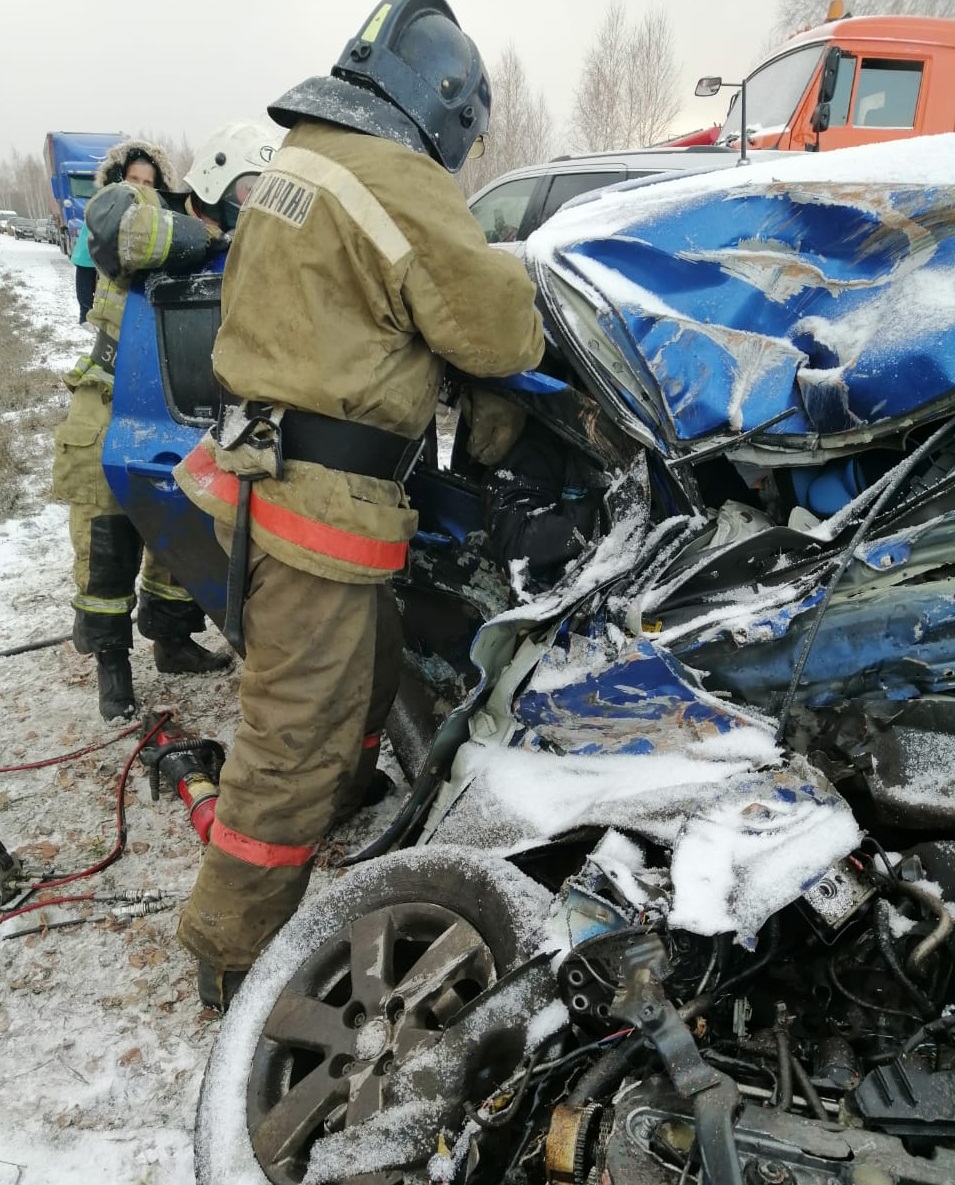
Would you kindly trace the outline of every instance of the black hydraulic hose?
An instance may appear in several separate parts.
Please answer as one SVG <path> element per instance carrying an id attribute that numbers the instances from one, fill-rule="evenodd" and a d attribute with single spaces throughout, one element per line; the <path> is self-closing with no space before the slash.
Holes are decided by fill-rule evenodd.
<path id="1" fill-rule="evenodd" d="M 577 1107 L 598 1100 L 617 1086 L 627 1071 L 632 1061 L 645 1046 L 645 1042 L 637 1036 L 636 1040 L 625 1039 L 598 1060 L 584 1073 L 566 1099 L 568 1107 Z"/>
<path id="2" fill-rule="evenodd" d="M 944 440 L 955 432 L 955 418 L 944 424 L 895 469 L 847 545 L 841 559 L 829 581 L 802 644 L 780 712 L 775 738 L 777 744 L 782 743 L 789 717 L 809 655 L 835 591 L 853 558 L 857 548 L 868 533 L 874 520 L 886 505 L 897 493 L 919 463 Z"/>
<path id="3" fill-rule="evenodd" d="M 8 649 L 0 650 L 0 658 L 10 657 L 55 646 L 72 639 L 72 633 L 66 634 L 22 644 Z"/>
<path id="4" fill-rule="evenodd" d="M 938 1009 L 924 992 L 909 977 L 903 968 L 893 945 L 890 923 L 890 905 L 885 899 L 879 899 L 875 905 L 874 911 L 877 946 L 881 955 L 893 977 L 917 1009 L 924 1020 L 933 1019 L 938 1016 Z"/>
<path id="5" fill-rule="evenodd" d="M 72 632 L 45 639 L 40 639 L 30 643 L 26 643 L 0 651 L 0 658 L 16 656 L 20 654 L 31 652 L 61 644 L 72 639 Z M 130 619 L 133 624 L 136 620 L 135 613 Z"/>
<path id="6" fill-rule="evenodd" d="M 790 1053 L 790 1061 L 791 1069 L 802 1095 L 817 1118 L 824 1121 L 828 1120 L 828 1116 L 822 1101 L 807 1072 L 797 1057 Z"/>
<path id="7" fill-rule="evenodd" d="M 80 917 L 71 919 L 49 922 L 0 936 L 0 941 L 6 941 L 45 933 L 51 930 L 79 926 L 94 921 L 102 920 L 102 918 L 91 918 Z"/>
<path id="8" fill-rule="evenodd" d="M 783 1111 L 790 1111 L 793 1103 L 793 1086 L 792 1057 L 788 1033 L 782 1026 L 777 1026 L 774 1031 L 778 1058 L 778 1070 L 777 1107 Z"/>
<path id="9" fill-rule="evenodd" d="M 409 798 L 386 830 L 363 849 L 334 862 L 334 867 L 347 868 L 385 854 L 408 832 L 430 807 L 441 784 L 437 778 L 430 776 L 420 780 Z"/>

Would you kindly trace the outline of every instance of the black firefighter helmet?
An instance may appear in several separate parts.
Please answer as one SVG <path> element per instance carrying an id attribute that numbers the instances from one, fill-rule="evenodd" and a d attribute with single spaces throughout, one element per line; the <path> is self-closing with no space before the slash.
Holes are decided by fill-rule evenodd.
<path id="1" fill-rule="evenodd" d="M 267 109 L 272 119 L 289 128 L 301 117 L 318 118 L 397 141 L 429 154 L 451 172 L 457 172 L 471 153 L 480 147 L 490 119 L 490 85 L 477 46 L 462 30 L 445 0 L 397 0 L 379 5 L 333 67 L 331 77 L 311 77 L 285 94 Z"/>

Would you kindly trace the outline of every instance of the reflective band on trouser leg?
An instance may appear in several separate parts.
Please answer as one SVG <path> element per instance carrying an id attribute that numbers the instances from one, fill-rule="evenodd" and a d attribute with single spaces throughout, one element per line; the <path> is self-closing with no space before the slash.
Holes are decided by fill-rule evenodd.
<path id="1" fill-rule="evenodd" d="M 193 600 L 191 594 L 183 586 L 149 578 L 145 574 L 141 577 L 140 586 L 142 591 L 164 600 L 180 602 L 188 602 Z"/>
<path id="2" fill-rule="evenodd" d="M 71 602 L 72 607 L 83 612 L 93 614 L 122 616 L 130 614 L 136 602 L 134 597 L 105 598 L 76 594 Z"/>
<path id="3" fill-rule="evenodd" d="M 242 834 L 225 826 L 217 818 L 213 823 L 210 833 L 210 842 L 224 852 L 250 864 L 265 868 L 273 868 L 291 866 L 303 866 L 311 860 L 316 851 L 316 845 L 301 846 L 267 843 Z"/>

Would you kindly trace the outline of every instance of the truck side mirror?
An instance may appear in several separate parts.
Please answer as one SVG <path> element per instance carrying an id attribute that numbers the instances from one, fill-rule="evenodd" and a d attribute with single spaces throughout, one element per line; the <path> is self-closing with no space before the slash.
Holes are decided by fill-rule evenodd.
<path id="1" fill-rule="evenodd" d="M 810 120 L 810 125 L 813 132 L 817 134 L 827 131 L 830 125 L 831 110 L 829 102 L 819 102 L 813 110 Z"/>
<path id="2" fill-rule="evenodd" d="M 835 95 L 841 52 L 838 46 L 831 46 L 824 58 L 817 101 L 819 105 L 829 104 Z"/>
<path id="3" fill-rule="evenodd" d="M 722 78 L 719 76 L 710 76 L 699 79 L 694 92 L 697 97 L 711 97 L 717 94 L 722 86 Z"/>

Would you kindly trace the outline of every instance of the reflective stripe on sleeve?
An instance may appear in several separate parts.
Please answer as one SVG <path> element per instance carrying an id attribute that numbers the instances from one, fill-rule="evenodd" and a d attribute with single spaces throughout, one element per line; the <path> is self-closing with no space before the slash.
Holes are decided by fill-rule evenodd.
<path id="1" fill-rule="evenodd" d="M 316 845 L 305 846 L 272 844 L 258 840 L 226 827 L 217 818 L 213 821 L 209 838 L 210 843 L 220 850 L 246 863 L 265 868 L 290 867 L 304 866 L 312 859 L 316 851 Z"/>

